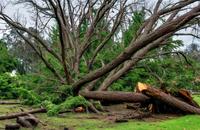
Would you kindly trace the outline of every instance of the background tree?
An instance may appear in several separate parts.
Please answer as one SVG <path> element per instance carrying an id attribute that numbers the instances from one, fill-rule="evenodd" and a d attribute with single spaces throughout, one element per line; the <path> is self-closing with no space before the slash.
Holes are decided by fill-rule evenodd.
<path id="1" fill-rule="evenodd" d="M 0 41 L 0 55 L 1 53 L 0 58 L 0 72 L 1 74 L 7 72 L 12 72 L 13 70 L 17 70 L 20 64 L 18 60 L 10 54 L 7 47 L 5 42 L 1 40 Z"/>

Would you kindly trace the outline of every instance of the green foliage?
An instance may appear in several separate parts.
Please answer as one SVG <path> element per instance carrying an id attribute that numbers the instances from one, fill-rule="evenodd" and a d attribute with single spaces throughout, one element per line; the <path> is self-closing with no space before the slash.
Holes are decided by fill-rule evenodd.
<path id="1" fill-rule="evenodd" d="M 17 94 L 16 88 L 19 87 L 19 83 L 18 85 L 17 80 L 15 77 L 11 77 L 9 73 L 3 73 L 5 74 L 1 74 L 0 77 L 0 99 L 14 99 L 18 97 L 18 92 Z"/>
<path id="2" fill-rule="evenodd" d="M 53 45 L 57 46 L 59 41 L 59 29 L 57 24 L 54 28 L 54 25 L 52 28 L 52 32 L 50 34 L 51 40 Z"/>
<path id="3" fill-rule="evenodd" d="M 47 100 L 42 103 L 42 105 L 46 108 L 48 112 L 46 113 L 50 116 L 54 116 L 58 114 L 60 112 L 75 108 L 75 107 L 82 106 L 86 107 L 90 104 L 88 102 L 84 97 L 80 96 L 75 96 L 77 97 L 69 97 L 62 103 L 58 105 L 53 104 L 52 102 L 48 101 Z"/>
<path id="4" fill-rule="evenodd" d="M 138 81 L 139 82 L 152 83 L 152 80 L 149 75 L 147 71 L 143 68 L 139 68 L 132 70 L 128 73 L 120 78 L 118 81 L 111 85 L 110 89 L 112 90 L 119 91 L 134 91 L 134 89 Z"/>
<path id="5" fill-rule="evenodd" d="M 178 88 L 186 88 L 190 89 L 194 87 L 194 86 L 192 83 L 192 82 L 196 76 L 196 75 L 194 72 L 193 67 L 189 65 L 182 60 L 175 56 L 171 57 L 168 58 L 166 56 L 164 59 L 156 60 L 146 65 L 148 65 L 149 66 L 153 73 L 157 74 L 163 81 L 166 87 L 173 89 Z"/>
<path id="6" fill-rule="evenodd" d="M 12 70 L 17 69 L 17 65 L 19 64 L 16 58 L 15 58 L 11 55 L 10 55 L 7 46 L 6 48 L 6 43 L 1 40 L 0 41 L 0 73 L 11 72 Z"/>
<path id="7" fill-rule="evenodd" d="M 39 97 L 36 93 L 31 90 L 29 90 L 24 87 L 26 85 L 22 82 L 21 81 L 20 76 L 12 77 L 9 73 L 5 73 L 0 75 L 0 99 L 16 99 L 18 98 L 22 100 L 24 104 L 31 105 L 37 104 L 41 102 L 40 101 Z"/>
<path id="8" fill-rule="evenodd" d="M 39 95 L 39 99 L 43 101 L 46 100 L 50 101 L 55 104 L 57 104 L 61 103 L 66 100 L 66 98 L 72 95 L 72 93 L 71 86 L 65 85 L 60 85 L 60 83 L 55 81 L 56 80 L 50 80 L 46 78 L 46 76 L 42 77 L 44 76 L 29 74 L 24 75 L 20 76 L 20 81 L 22 85 L 23 83 L 23 88 L 29 91 L 38 95 Z"/>
<path id="9" fill-rule="evenodd" d="M 58 106 L 47 100 L 46 100 L 42 103 L 42 107 L 43 106 L 47 109 L 47 113 L 49 116 L 53 116 L 58 114 L 59 112 L 60 111 Z"/>
<path id="10" fill-rule="evenodd" d="M 39 97 L 35 92 L 22 88 L 18 88 L 17 90 L 19 94 L 19 99 L 21 99 L 22 100 L 24 104 L 29 105 L 36 105 L 40 103 L 41 103 L 40 95 Z"/>
<path id="11" fill-rule="evenodd" d="M 171 52 L 179 48 L 184 45 L 182 40 L 176 40 L 172 38 L 169 38 L 167 42 L 168 42 L 168 44 L 162 47 L 162 51 L 165 52 Z"/>
<path id="12" fill-rule="evenodd" d="M 130 44 L 131 40 L 136 37 L 136 34 L 138 30 L 141 26 L 144 21 L 144 16 L 145 16 L 143 11 L 137 11 L 139 12 L 134 12 L 134 13 L 132 17 L 132 21 L 127 31 L 124 32 L 123 41 L 126 47 L 128 44 Z"/>
<path id="13" fill-rule="evenodd" d="M 189 60 L 192 64 L 192 66 L 191 66 L 183 60 L 185 59 L 175 55 L 170 55 L 168 56 L 162 56 L 162 58 L 147 60 L 141 61 L 135 69 L 130 71 L 125 75 L 121 77 L 118 81 L 111 85 L 110 89 L 112 90 L 121 91 L 133 91 L 137 83 L 138 82 L 142 82 L 150 84 L 159 87 L 162 85 L 166 86 L 165 87 L 174 91 L 177 89 L 184 88 L 188 89 L 199 90 L 200 89 L 200 85 L 199 74 L 200 64 L 195 62 L 196 61 Z M 159 77 L 162 81 L 161 81 L 157 78 Z"/>

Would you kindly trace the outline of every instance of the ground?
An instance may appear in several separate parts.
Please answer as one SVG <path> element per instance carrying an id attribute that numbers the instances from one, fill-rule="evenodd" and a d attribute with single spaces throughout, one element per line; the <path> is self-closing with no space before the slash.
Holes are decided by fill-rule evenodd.
<path id="1" fill-rule="evenodd" d="M 105 115 L 98 116 L 94 114 L 84 114 L 70 113 L 66 113 L 56 117 L 49 117 L 45 114 L 36 114 L 36 115 L 40 120 L 42 123 L 38 124 L 40 125 L 34 130 L 62 130 L 65 128 L 69 128 L 72 130 L 200 130 L 200 116 L 198 115 L 177 116 L 167 115 L 153 115 L 153 117 L 147 119 L 141 120 L 132 120 L 128 122 L 124 123 L 114 123 L 108 119 L 107 119 Z M 20 108 L 26 109 L 30 109 L 30 107 L 18 105 L 0 105 L 0 115 L 3 115 L 9 113 L 16 112 L 20 111 Z M 14 120 L 7 120 L 3 121 L 0 121 L 0 129 L 5 127 L 5 124 L 13 123 L 16 121 Z M 194 96 L 194 98 L 199 104 L 200 102 L 200 96 Z M 27 129 L 21 129 L 24 130 L 29 130 Z"/>

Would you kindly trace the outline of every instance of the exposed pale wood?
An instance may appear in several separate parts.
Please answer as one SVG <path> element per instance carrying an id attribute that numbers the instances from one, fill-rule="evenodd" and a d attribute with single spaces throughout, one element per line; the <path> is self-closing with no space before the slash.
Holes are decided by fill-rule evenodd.
<path id="1" fill-rule="evenodd" d="M 140 82 L 138 82 L 136 87 L 136 91 L 141 92 L 144 90 L 146 90 L 148 87 L 148 85 Z"/>
<path id="2" fill-rule="evenodd" d="M 200 108 L 198 108 L 187 103 L 169 94 L 167 94 L 158 89 L 147 85 L 148 86 L 147 88 L 142 90 L 141 92 L 148 96 L 152 97 L 152 98 L 160 101 L 169 105 L 170 106 L 174 107 L 186 113 L 195 114 L 200 114 Z"/>

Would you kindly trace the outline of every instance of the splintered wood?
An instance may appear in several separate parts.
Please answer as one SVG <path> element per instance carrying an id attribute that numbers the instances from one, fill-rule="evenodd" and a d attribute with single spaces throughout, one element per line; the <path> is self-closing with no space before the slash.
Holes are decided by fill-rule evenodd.
<path id="1" fill-rule="evenodd" d="M 162 91 L 162 90 L 148 85 L 143 83 L 138 83 L 137 88 L 138 91 L 142 93 L 151 98 L 151 102 L 149 103 L 150 109 L 150 111 L 160 113 L 170 112 L 173 113 L 193 114 L 200 114 L 200 111 L 199 106 L 192 98 L 188 91 L 184 90 L 180 90 L 177 95 L 173 95 L 173 93 L 166 93 Z"/>
<path id="2" fill-rule="evenodd" d="M 176 92 L 171 92 L 166 89 L 160 89 L 149 85 L 144 83 L 138 82 L 136 86 L 136 92 L 129 92 L 109 91 L 81 91 L 79 94 L 84 97 L 88 99 L 98 100 L 104 102 L 123 103 L 121 102 L 139 103 L 141 104 L 141 108 L 144 108 L 148 110 L 153 113 L 167 113 L 188 114 L 200 114 L 200 108 L 198 104 L 194 101 L 191 95 L 188 90 L 182 89 L 181 89 Z"/>
<path id="3" fill-rule="evenodd" d="M 140 82 L 138 82 L 136 88 L 136 92 L 142 92 L 142 91 L 147 89 L 148 87 L 148 85 Z"/>

